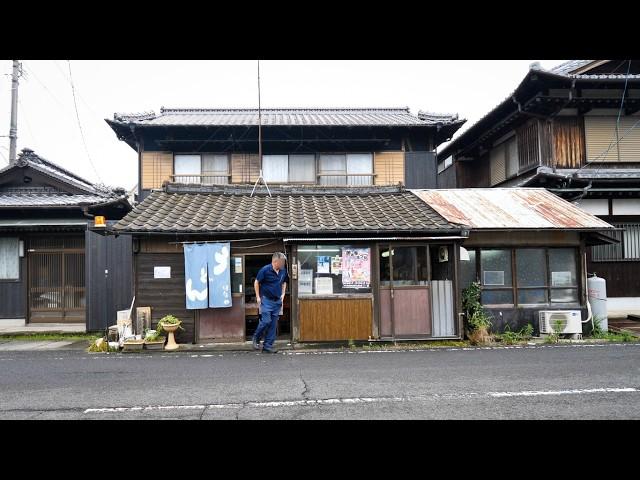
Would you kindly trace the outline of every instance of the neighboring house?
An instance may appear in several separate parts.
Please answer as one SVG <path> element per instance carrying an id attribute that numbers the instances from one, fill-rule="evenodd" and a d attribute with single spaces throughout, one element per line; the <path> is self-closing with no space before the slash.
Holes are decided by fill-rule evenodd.
<path id="1" fill-rule="evenodd" d="M 556 306 L 584 309 L 584 250 L 586 243 L 604 241 L 595 232 L 611 226 L 551 195 L 533 195 L 545 206 L 542 214 L 525 202 L 519 209 L 537 222 L 517 222 L 497 216 L 479 226 L 495 233 L 468 231 L 482 212 L 471 212 L 463 220 L 453 215 L 447 199 L 432 197 L 436 183 L 435 147 L 450 138 L 463 122 L 455 116 L 410 113 L 407 109 L 266 109 L 261 113 L 263 158 L 259 159 L 257 110 L 162 109 L 160 115 L 118 115 L 107 121 L 119 137 L 139 153 L 139 206 L 103 233 L 134 237 L 135 307 L 150 307 L 154 326 L 163 315 L 176 314 L 185 324 L 177 339 L 182 342 L 245 341 L 254 330 L 257 311 L 253 281 L 259 268 L 270 262 L 272 251 L 287 252 L 291 281 L 284 304 L 279 336 L 294 341 L 461 338 L 464 334 L 459 286 L 461 245 L 471 248 L 534 245 L 563 261 L 564 302 Z M 184 243 L 230 242 L 231 308 L 186 309 Z M 519 294 L 505 279 L 516 272 L 502 270 L 502 289 L 496 281 L 504 258 L 497 254 L 495 265 L 496 295 Z M 544 284 L 531 294 L 557 295 L 554 287 Z M 527 321 L 528 317 L 505 311 L 506 320 Z M 261 171 L 268 186 L 256 184 Z"/>
<path id="2" fill-rule="evenodd" d="M 0 170 L 0 299 L 0 325 L 17 325 L 39 323 L 74 323 L 85 324 L 87 330 L 100 330 L 116 322 L 116 310 L 127 308 L 131 302 L 132 283 L 131 238 L 104 237 L 87 230 L 96 215 L 103 215 L 112 223 L 127 214 L 132 209 L 123 190 L 98 186 L 35 154 L 32 150 L 24 148 L 14 163 Z"/>
<path id="3" fill-rule="evenodd" d="M 608 233 L 621 242 L 588 249 L 587 271 L 606 279 L 609 311 L 640 309 L 640 171 L 640 61 L 600 60 L 579 60 L 567 62 L 550 70 L 543 70 L 535 63 L 512 94 L 438 153 L 438 188 L 499 187 L 543 187 L 619 228 L 617 232 Z"/>

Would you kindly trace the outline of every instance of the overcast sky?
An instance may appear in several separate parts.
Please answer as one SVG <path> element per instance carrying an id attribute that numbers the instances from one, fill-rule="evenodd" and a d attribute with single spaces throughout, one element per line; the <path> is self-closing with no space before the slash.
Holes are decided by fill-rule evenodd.
<path id="1" fill-rule="evenodd" d="M 118 139 L 104 120 L 117 112 L 159 111 L 160 107 L 257 108 L 257 61 L 88 61 L 74 60 L 70 62 L 79 118 L 86 141 L 85 150 L 75 112 L 69 73 L 69 63 L 65 60 L 23 60 L 25 77 L 20 80 L 18 122 L 18 152 L 25 147 L 89 180 L 130 189 L 137 183 L 136 152 Z M 509 95 L 524 77 L 533 60 L 462 61 L 270 61 L 260 61 L 261 79 L 261 100 L 263 108 L 288 107 L 409 107 L 414 114 L 420 110 L 441 113 L 456 113 L 468 120 L 457 135 L 466 129 Z M 0 107 L 0 165 L 7 165 L 10 117 L 12 60 L 1 62 Z M 542 68 L 552 68 L 565 60 L 540 60 Z"/>

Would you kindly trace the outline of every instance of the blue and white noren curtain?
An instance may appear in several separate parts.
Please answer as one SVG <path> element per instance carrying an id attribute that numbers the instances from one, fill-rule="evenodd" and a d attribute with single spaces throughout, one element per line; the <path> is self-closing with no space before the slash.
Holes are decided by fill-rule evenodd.
<path id="1" fill-rule="evenodd" d="M 209 299 L 209 308 L 232 307 L 230 266 L 230 243 L 212 243 L 206 245 L 208 250 L 207 257 L 208 261 Z"/>
<path id="2" fill-rule="evenodd" d="M 204 244 L 184 244 L 185 273 L 186 305 L 186 309 L 202 309 L 208 307 L 208 291 L 207 258 L 208 250 Z"/>

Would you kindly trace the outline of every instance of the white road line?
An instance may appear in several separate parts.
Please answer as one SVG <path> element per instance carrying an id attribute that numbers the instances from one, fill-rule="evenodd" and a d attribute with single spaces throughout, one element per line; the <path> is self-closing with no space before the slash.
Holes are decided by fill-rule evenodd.
<path id="1" fill-rule="evenodd" d="M 616 393 L 629 392 L 638 392 L 638 389 L 629 387 L 630 388 L 605 388 L 583 389 L 562 390 L 552 391 L 533 391 L 511 392 L 489 392 L 488 395 L 492 397 L 509 397 L 528 396 L 526 397 L 534 396 L 557 395 L 583 394 L 588 393 L 605 393 L 612 392 Z"/>
<path id="2" fill-rule="evenodd" d="M 488 392 L 484 393 L 468 392 L 421 395 L 398 397 L 362 397 L 318 399 L 279 401 L 253 401 L 241 403 L 231 403 L 202 405 L 172 405 L 162 406 L 128 407 L 94 408 L 86 409 L 83 413 L 110 413 L 159 410 L 218 409 L 249 407 L 281 407 L 327 405 L 344 404 L 361 404 L 391 402 L 404 402 L 439 399 L 463 399 L 484 397 L 497 398 L 527 396 L 566 395 L 604 393 L 623 393 L 640 392 L 640 390 L 632 387 L 623 387 L 621 388 L 600 388 L 540 391 L 502 392 Z"/>

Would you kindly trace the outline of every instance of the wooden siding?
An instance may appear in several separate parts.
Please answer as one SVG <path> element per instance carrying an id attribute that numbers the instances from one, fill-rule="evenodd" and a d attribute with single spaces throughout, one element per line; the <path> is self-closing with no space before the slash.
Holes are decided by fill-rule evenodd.
<path id="1" fill-rule="evenodd" d="M 405 186 L 408 188 L 437 188 L 437 173 L 436 156 L 435 152 L 405 152 Z"/>
<path id="2" fill-rule="evenodd" d="M 640 121 L 640 117 L 621 117 L 619 126 L 616 132 L 616 116 L 584 116 L 584 123 L 586 154 L 587 161 L 606 162 L 637 162 L 640 157 L 640 128 L 631 129 L 636 122 Z M 616 139 L 620 139 L 616 146 Z"/>
<path id="3" fill-rule="evenodd" d="M 103 236 L 88 230 L 85 234 L 86 256 L 86 294 L 87 302 L 86 306 L 87 316 L 86 325 L 87 331 L 103 330 L 109 326 L 116 324 L 118 310 L 124 310 L 130 307 L 133 296 L 133 266 L 132 239 L 130 235 L 115 236 Z"/>
<path id="4" fill-rule="evenodd" d="M 457 183 L 456 188 L 485 188 L 490 186 L 490 158 L 489 154 L 485 154 L 478 159 L 471 161 L 455 161 L 454 166 L 456 169 L 456 173 Z"/>
<path id="5" fill-rule="evenodd" d="M 506 179 L 505 149 L 505 145 L 501 144 L 491 150 L 490 157 L 490 185 L 493 186 L 500 183 Z"/>
<path id="6" fill-rule="evenodd" d="M 538 124 L 537 120 L 533 120 L 516 129 L 518 154 L 519 156 L 519 169 L 522 170 L 533 165 L 538 165 L 540 162 L 540 157 L 538 133 Z"/>
<path id="7" fill-rule="evenodd" d="M 392 152 L 376 152 L 374 155 L 374 164 L 375 184 L 383 185 L 396 184 L 400 182 L 404 184 L 405 182 L 405 155 L 403 151 L 396 151 Z"/>
<path id="8" fill-rule="evenodd" d="M 163 316 L 171 314 L 183 321 L 183 330 L 176 331 L 176 341 L 180 343 L 193 343 L 195 338 L 194 325 L 195 310 L 186 310 L 184 263 L 184 257 L 182 253 L 174 254 L 160 254 L 140 253 L 135 255 L 136 307 L 150 306 L 152 314 L 152 328 L 156 327 L 158 322 Z M 171 278 L 154 279 L 154 266 L 171 266 Z"/>
<path id="9" fill-rule="evenodd" d="M 554 149 L 553 154 L 556 168 L 578 168 L 584 164 L 585 154 L 585 146 L 583 130 L 583 121 L 581 117 L 556 117 L 553 123 L 553 145 Z"/>
<path id="10" fill-rule="evenodd" d="M 637 274 L 640 270 L 640 261 L 628 261 L 622 262 L 618 261 L 606 262 L 601 261 L 593 262 L 592 257 L 591 248 L 587 248 L 587 271 L 590 273 L 596 273 L 598 277 L 606 279 L 606 289 L 607 297 L 637 297 L 640 291 L 640 275 Z"/>
<path id="11" fill-rule="evenodd" d="M 367 340 L 372 334 L 372 298 L 336 298 L 334 299 L 299 299 L 300 341 L 363 340 Z"/>
<path id="12" fill-rule="evenodd" d="M 260 168 L 259 159 L 257 154 L 232 154 L 231 169 L 232 183 L 253 183 L 258 179 Z"/>
<path id="13" fill-rule="evenodd" d="M 161 188 L 164 181 L 170 181 L 173 173 L 173 154 L 170 152 L 142 152 L 141 181 L 142 185 L 142 189 L 146 189 Z"/>

